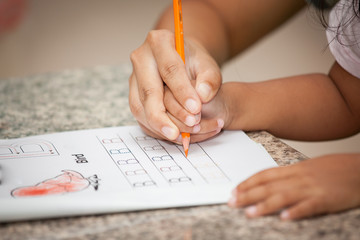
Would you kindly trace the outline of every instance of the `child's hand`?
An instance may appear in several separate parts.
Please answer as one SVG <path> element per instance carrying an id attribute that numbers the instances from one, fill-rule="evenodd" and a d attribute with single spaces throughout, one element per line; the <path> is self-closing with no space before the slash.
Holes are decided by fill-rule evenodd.
<path id="1" fill-rule="evenodd" d="M 243 207 L 248 206 L 245 211 L 248 217 L 256 217 L 281 211 L 280 217 L 284 220 L 297 219 L 308 217 L 320 214 L 332 213 L 360 206 L 360 154 L 339 154 L 326 156 L 308 160 L 290 166 L 268 169 L 256 174 L 240 184 L 233 190 L 233 195 L 228 204 L 232 207 Z"/>
<path id="2" fill-rule="evenodd" d="M 233 106 L 234 102 L 232 99 L 234 99 L 234 94 L 241 94 L 240 90 L 235 90 L 234 92 L 235 85 L 240 85 L 237 83 L 223 83 L 216 96 L 209 102 L 202 105 L 201 116 L 201 121 L 193 127 L 189 127 L 183 123 L 186 115 L 181 105 L 176 100 L 169 88 L 165 87 L 164 102 L 166 108 L 168 112 L 167 114 L 174 124 L 178 127 L 181 132 L 187 132 L 191 133 L 191 143 L 205 140 L 214 136 L 220 132 L 222 128 L 228 128 L 235 112 L 240 112 L 234 110 L 234 108 L 241 109 L 239 106 Z M 176 139 L 174 142 L 181 144 L 181 139 Z M 191 81 L 194 86 L 196 81 Z"/>
<path id="3" fill-rule="evenodd" d="M 132 52 L 131 59 L 133 66 L 133 72 L 130 77 L 129 82 L 129 99 L 130 109 L 144 131 L 151 136 L 171 140 L 175 140 L 179 135 L 179 130 L 166 113 L 166 109 L 164 105 L 164 83 L 170 89 L 181 108 L 181 119 L 188 127 L 192 127 L 200 122 L 200 114 L 202 103 L 208 102 L 216 95 L 221 83 L 221 72 L 216 62 L 201 45 L 193 40 L 185 39 L 185 65 L 175 49 L 174 34 L 167 30 L 154 30 L 149 33 L 144 43 L 139 48 Z M 190 82 L 192 79 L 196 81 L 196 86 L 192 86 Z"/>
<path id="4" fill-rule="evenodd" d="M 164 103 L 168 112 L 167 113 L 169 117 L 175 125 L 179 128 L 180 132 L 187 132 L 192 134 L 190 139 L 192 143 L 201 141 L 205 140 L 214 136 L 220 132 L 224 125 L 224 121 L 226 109 L 222 100 L 223 100 L 219 94 L 210 102 L 202 105 L 202 109 L 201 113 L 196 116 L 198 123 L 192 127 L 188 127 L 184 122 L 186 115 L 185 111 L 181 106 L 175 99 L 173 95 L 170 90 L 166 86 L 165 91 Z M 181 140 L 180 135 L 178 139 L 175 140 L 175 142 L 181 144 Z"/>

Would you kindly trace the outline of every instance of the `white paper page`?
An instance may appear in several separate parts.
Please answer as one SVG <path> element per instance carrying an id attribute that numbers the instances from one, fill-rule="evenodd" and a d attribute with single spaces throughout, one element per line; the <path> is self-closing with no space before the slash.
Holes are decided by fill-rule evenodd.
<path id="1" fill-rule="evenodd" d="M 0 187 L 0 221 L 9 221 L 14 220 L 126 211 L 223 203 L 227 201 L 233 187 L 256 172 L 276 165 L 268 153 L 241 131 L 224 131 L 216 137 L 200 143 L 191 144 L 188 157 L 184 155 L 182 146 L 152 138 L 144 134 L 139 127 L 132 126 L 67 132 L 8 140 L 0 140 L 0 162 L 3 178 Z"/>

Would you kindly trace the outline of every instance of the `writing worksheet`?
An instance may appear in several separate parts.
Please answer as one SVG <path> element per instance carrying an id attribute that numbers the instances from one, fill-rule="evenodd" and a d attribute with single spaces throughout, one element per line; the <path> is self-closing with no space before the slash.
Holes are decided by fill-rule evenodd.
<path id="1" fill-rule="evenodd" d="M 206 141 L 190 145 L 188 157 L 185 157 L 182 146 L 152 138 L 146 135 L 136 126 L 119 127 L 66 132 L 0 141 L 0 163 L 2 174 L 0 189 L 0 221 L 7 221 L 115 212 L 214 204 L 227 202 L 231 194 L 231 190 L 239 183 L 255 173 L 264 169 L 277 166 L 275 162 L 261 145 L 252 141 L 243 131 L 224 131 L 217 136 Z"/>

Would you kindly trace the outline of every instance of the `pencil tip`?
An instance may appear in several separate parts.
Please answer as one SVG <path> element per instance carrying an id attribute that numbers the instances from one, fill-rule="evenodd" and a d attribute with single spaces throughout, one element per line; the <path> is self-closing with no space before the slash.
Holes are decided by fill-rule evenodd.
<path id="1" fill-rule="evenodd" d="M 182 141 L 183 147 L 185 154 L 186 158 L 188 156 L 188 152 L 190 140 L 190 138 L 187 134 L 185 137 L 185 133 L 182 137 Z"/>

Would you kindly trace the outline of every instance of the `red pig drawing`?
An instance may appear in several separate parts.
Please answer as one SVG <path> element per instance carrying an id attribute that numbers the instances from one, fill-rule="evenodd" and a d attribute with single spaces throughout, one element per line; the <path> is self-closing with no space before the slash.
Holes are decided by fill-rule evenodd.
<path id="1" fill-rule="evenodd" d="M 33 186 L 29 186 L 21 187 L 12 190 L 11 195 L 14 197 L 21 197 L 42 196 L 60 194 L 65 194 L 71 192 L 77 192 L 83 190 L 87 188 L 91 185 L 97 191 L 99 184 L 97 175 L 89 176 L 91 177 L 86 178 L 79 173 L 75 171 L 71 170 L 62 170 L 63 173 L 55 177 L 41 182 Z"/>

